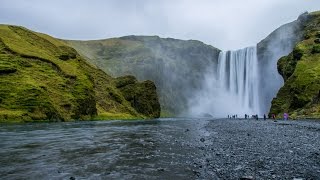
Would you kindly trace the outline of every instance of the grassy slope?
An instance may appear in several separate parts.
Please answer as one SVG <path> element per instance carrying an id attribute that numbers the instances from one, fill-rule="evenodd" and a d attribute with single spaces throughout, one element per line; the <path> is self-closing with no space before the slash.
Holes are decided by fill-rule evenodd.
<path id="1" fill-rule="evenodd" d="M 293 118 L 301 118 L 305 117 L 316 118 L 320 118 L 320 44 L 315 42 L 317 38 L 320 43 L 320 12 L 314 12 L 309 15 L 309 20 L 304 28 L 305 30 L 304 40 L 297 44 L 292 53 L 282 58 L 278 62 L 278 69 L 280 73 L 285 79 L 285 83 L 278 93 L 276 98 L 272 100 L 272 105 L 270 113 L 274 113 L 280 116 L 284 112 L 289 112 Z"/>
<path id="2" fill-rule="evenodd" d="M 212 46 L 206 45 L 201 42 L 191 40 L 187 41 L 168 38 L 160 38 L 156 36 L 128 36 L 124 37 L 103 40 L 87 41 L 66 41 L 73 47 L 83 55 L 87 57 L 90 62 L 95 65 L 114 76 L 130 75 L 134 75 L 140 80 L 152 80 L 157 85 L 162 111 L 162 116 L 172 116 L 177 115 L 187 109 L 188 101 L 189 97 L 192 96 L 191 92 L 200 87 L 205 70 L 209 64 L 217 58 L 220 51 Z"/>
<path id="3" fill-rule="evenodd" d="M 147 116 L 138 113 L 124 97 L 122 93 L 115 85 L 117 80 L 112 78 L 103 72 L 86 63 L 84 59 L 73 49 L 63 42 L 47 35 L 33 32 L 21 27 L 14 26 L 0 25 L 0 117 L 1 121 L 22 121 L 52 119 L 70 120 L 73 119 L 90 119 L 94 118 L 98 119 L 133 118 L 143 118 Z M 155 89 L 151 89 L 149 93 L 155 93 Z"/>

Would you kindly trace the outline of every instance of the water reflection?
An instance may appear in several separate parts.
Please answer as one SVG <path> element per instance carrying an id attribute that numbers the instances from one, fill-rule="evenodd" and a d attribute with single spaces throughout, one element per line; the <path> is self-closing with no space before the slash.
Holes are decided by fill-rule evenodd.
<path id="1" fill-rule="evenodd" d="M 192 160 L 196 155 L 194 150 L 195 146 L 190 145 L 191 141 L 190 136 L 185 133 L 186 129 L 191 129 L 196 127 L 193 123 L 189 124 L 178 120 L 175 121 L 170 120 L 126 121 L 86 122 L 56 123 L 38 123 L 6 125 L 1 126 L 0 131 L 1 142 L 0 157 L 0 163 L 7 166 L 0 166 L 0 174 L 5 179 L 18 179 L 28 177 L 28 179 L 40 179 L 49 177 L 55 179 L 74 177 L 88 179 L 117 179 L 121 178 L 128 179 L 142 178 L 153 179 L 159 177 L 165 177 L 169 178 L 180 177 L 195 177 L 192 168 Z"/>

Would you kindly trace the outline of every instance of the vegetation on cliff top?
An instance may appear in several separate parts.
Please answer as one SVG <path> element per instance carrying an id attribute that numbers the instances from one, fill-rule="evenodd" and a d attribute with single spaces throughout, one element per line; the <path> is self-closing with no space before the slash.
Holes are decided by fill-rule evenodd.
<path id="1" fill-rule="evenodd" d="M 320 118 L 320 12 L 309 13 L 304 29 L 304 39 L 296 45 L 293 51 L 287 56 L 281 58 L 278 62 L 278 71 L 283 76 L 285 83 L 278 93 L 276 98 L 273 99 L 270 113 L 276 114 L 280 117 L 283 112 L 289 112 L 292 118 Z"/>
<path id="2" fill-rule="evenodd" d="M 144 82 L 140 83 L 136 81 L 132 86 L 136 89 L 143 89 L 144 93 L 135 95 L 139 97 L 145 95 L 155 97 L 149 101 L 145 100 L 143 103 L 154 107 L 155 109 L 144 111 L 132 105 L 130 101 L 126 100 L 124 92 L 116 87 L 117 80 L 109 76 L 104 72 L 88 64 L 76 51 L 63 41 L 51 37 L 47 35 L 33 32 L 22 27 L 4 25 L 0 25 L 0 121 L 21 121 L 44 120 L 63 120 L 65 121 L 73 119 L 122 119 L 135 118 L 158 117 L 160 109 L 157 109 L 158 100 L 155 87 L 150 87 L 154 84 L 150 82 Z M 144 89 L 146 83 L 151 84 Z"/>

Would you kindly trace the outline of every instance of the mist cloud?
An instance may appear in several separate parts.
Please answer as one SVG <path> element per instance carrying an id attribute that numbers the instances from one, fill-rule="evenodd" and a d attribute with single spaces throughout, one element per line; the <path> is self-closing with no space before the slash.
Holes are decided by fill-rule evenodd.
<path id="1" fill-rule="evenodd" d="M 140 0 L 127 1 L 123 0 L 54 0 L 50 1 L 34 0 L 2 0 L 0 10 L 0 23 L 21 25 L 36 31 L 47 33 L 56 37 L 67 39 L 100 39 L 130 35 L 158 35 L 162 37 L 171 37 L 181 39 L 194 39 L 199 40 L 225 50 L 230 49 L 237 49 L 253 45 L 257 43 L 282 24 L 292 21 L 305 11 L 311 11 L 320 10 L 320 0 L 240 0 L 201 0 L 197 1 L 187 0 L 164 0 L 160 1 Z"/>

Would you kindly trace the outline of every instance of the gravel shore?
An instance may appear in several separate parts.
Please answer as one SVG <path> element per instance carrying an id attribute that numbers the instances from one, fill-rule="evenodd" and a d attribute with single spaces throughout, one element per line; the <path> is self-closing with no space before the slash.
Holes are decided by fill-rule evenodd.
<path id="1" fill-rule="evenodd" d="M 236 120 L 223 119 L 219 120 L 209 121 L 203 128 L 210 134 L 206 137 L 203 136 L 205 145 L 203 151 L 206 164 L 202 163 L 205 170 L 200 171 L 199 177 L 208 178 L 214 173 L 218 179 L 312 179 L 320 179 L 320 121 L 299 121 L 245 120 Z"/>

